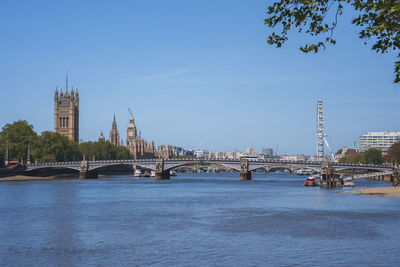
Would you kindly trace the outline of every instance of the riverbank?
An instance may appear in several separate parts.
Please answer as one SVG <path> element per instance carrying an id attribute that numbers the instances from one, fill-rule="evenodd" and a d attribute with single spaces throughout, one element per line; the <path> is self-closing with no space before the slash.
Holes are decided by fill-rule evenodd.
<path id="1" fill-rule="evenodd" d="M 15 175 L 16 176 L 0 177 L 0 182 L 3 181 L 25 181 L 44 180 L 50 180 L 67 179 L 74 179 L 77 177 L 65 176 L 51 176 L 43 177 L 33 176 Z"/>
<path id="2" fill-rule="evenodd" d="M 378 187 L 376 188 L 367 188 L 355 190 L 343 191 L 340 193 L 355 193 L 360 195 L 377 196 L 397 197 L 400 197 L 400 187 Z"/>

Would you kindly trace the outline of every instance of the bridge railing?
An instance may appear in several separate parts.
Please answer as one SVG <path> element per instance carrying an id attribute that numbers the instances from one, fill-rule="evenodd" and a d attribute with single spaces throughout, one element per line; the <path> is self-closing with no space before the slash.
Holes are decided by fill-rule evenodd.
<path id="1" fill-rule="evenodd" d="M 315 161 L 307 161 L 303 160 L 295 161 L 275 159 L 260 159 L 250 159 L 249 162 L 256 163 L 267 163 L 286 164 L 319 165 L 321 164 L 321 162 Z M 240 159 L 209 159 L 187 158 L 177 158 L 175 159 L 165 159 L 164 162 L 173 162 L 177 161 L 180 162 L 184 161 L 191 162 L 205 161 L 212 162 L 237 163 L 240 162 Z M 153 162 L 157 159 L 155 158 L 147 159 L 131 159 L 121 160 L 101 160 L 87 161 L 91 164 L 118 163 L 130 163 L 134 164 L 137 162 Z M 343 167 L 361 167 L 368 168 L 366 167 L 377 168 L 395 168 L 391 165 L 386 163 L 379 165 L 372 164 L 350 163 L 341 163 L 335 162 L 332 166 Z M 33 164 L 29 164 L 29 166 L 54 166 L 73 165 L 80 164 L 82 161 L 74 161 L 72 162 L 52 162 Z"/>

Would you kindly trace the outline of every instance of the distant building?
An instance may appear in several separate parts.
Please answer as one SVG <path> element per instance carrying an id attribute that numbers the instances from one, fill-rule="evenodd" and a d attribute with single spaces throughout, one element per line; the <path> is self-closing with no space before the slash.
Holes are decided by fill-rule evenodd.
<path id="1" fill-rule="evenodd" d="M 346 146 L 345 146 L 341 148 L 340 148 L 335 155 L 335 160 L 338 160 L 344 157 L 345 156 L 355 153 L 356 153 L 356 150 L 355 149 L 351 149 Z"/>
<path id="2" fill-rule="evenodd" d="M 317 161 L 317 155 L 313 155 L 309 156 L 308 160 L 311 161 Z"/>
<path id="3" fill-rule="evenodd" d="M 99 141 L 105 141 L 105 138 L 102 131 L 99 137 Z"/>
<path id="4" fill-rule="evenodd" d="M 390 146 L 399 141 L 400 141 L 400 132 L 391 132 L 388 131 L 384 132 L 368 132 L 365 134 L 359 137 L 359 152 L 364 152 L 370 148 L 374 148 L 379 150 L 383 152 L 387 152 Z"/>
<path id="5" fill-rule="evenodd" d="M 139 159 L 162 158 L 167 159 L 172 157 L 178 155 L 178 150 L 176 147 L 169 145 L 160 145 L 156 151 L 154 140 L 150 143 L 141 138 L 141 133 L 138 134 L 133 115 L 131 114 L 129 122 L 127 129 L 126 142 L 126 147 L 129 151 L 131 156 L 135 159 Z M 112 126 L 110 133 L 110 137 L 109 142 L 116 146 L 124 146 L 123 140 L 120 136 L 117 127 L 116 118 L 115 120 L 115 113 L 114 116 Z M 104 140 L 103 132 L 98 140 Z M 181 154 L 185 152 L 182 150 Z"/>
<path id="6" fill-rule="evenodd" d="M 302 154 L 297 154 L 299 155 L 285 155 L 281 156 L 281 160 L 294 161 L 305 161 L 307 157 L 306 156 Z"/>
<path id="7" fill-rule="evenodd" d="M 149 144 L 139 136 L 137 134 L 137 130 L 134 119 L 133 115 L 131 115 L 129 123 L 127 129 L 126 146 L 130 152 L 134 159 L 153 158 L 155 157 L 155 150 L 154 141 L 150 144 Z M 160 151 L 159 153 L 160 157 L 166 158 L 170 157 L 169 149 L 166 153 L 164 148 L 163 152 L 160 147 Z"/>
<path id="8" fill-rule="evenodd" d="M 254 155 L 254 148 L 247 148 L 246 150 L 246 154 L 249 155 Z"/>
<path id="9" fill-rule="evenodd" d="M 110 135 L 109 142 L 114 145 L 117 146 L 121 145 L 120 144 L 120 140 L 119 133 L 117 129 L 116 119 L 115 118 L 115 113 L 114 116 L 112 125 L 112 129 L 110 133 Z"/>
<path id="10" fill-rule="evenodd" d="M 273 155 L 273 149 L 271 148 L 263 148 L 261 151 L 261 153 L 263 156 L 272 157 Z"/>
<path id="11" fill-rule="evenodd" d="M 209 154 L 209 151 L 207 150 L 198 150 L 194 151 L 194 156 L 197 158 L 208 158 Z"/>
<path id="12" fill-rule="evenodd" d="M 70 94 L 67 89 L 63 94 L 62 88 L 60 94 L 58 92 L 58 88 L 56 87 L 54 98 L 54 132 L 58 133 L 67 137 L 71 140 L 75 142 L 79 142 L 79 95 L 76 89 L 74 93 L 74 88 L 71 89 Z"/>

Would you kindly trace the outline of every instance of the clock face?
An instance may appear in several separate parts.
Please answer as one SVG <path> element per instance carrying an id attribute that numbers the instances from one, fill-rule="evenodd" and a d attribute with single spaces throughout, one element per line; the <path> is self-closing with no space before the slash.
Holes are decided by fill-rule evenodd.
<path id="1" fill-rule="evenodd" d="M 133 132 L 129 132 L 129 136 L 133 136 Z"/>

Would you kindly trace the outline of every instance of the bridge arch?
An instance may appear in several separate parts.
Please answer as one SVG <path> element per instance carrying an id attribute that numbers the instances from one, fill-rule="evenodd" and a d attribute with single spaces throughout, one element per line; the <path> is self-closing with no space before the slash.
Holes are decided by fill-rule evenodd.
<path id="1" fill-rule="evenodd" d="M 237 162 L 224 162 L 209 160 L 197 160 L 195 161 L 184 161 L 180 162 L 168 163 L 164 165 L 164 170 L 172 170 L 180 167 L 187 166 L 188 166 L 188 164 L 194 165 L 197 164 L 212 164 L 221 166 L 240 171 L 240 162 L 236 163 Z"/>
<path id="2" fill-rule="evenodd" d="M 389 167 L 385 168 L 372 166 L 342 166 L 344 167 L 339 167 L 335 168 L 336 171 L 353 170 L 351 169 L 357 170 L 359 169 L 368 171 L 372 171 L 372 170 L 377 172 L 386 171 L 392 171 L 396 169 Z"/>
<path id="3" fill-rule="evenodd" d="M 26 172 L 27 175 L 43 175 L 47 176 L 64 174 L 79 175 L 80 169 L 68 166 L 48 166 L 44 165 L 38 167 L 27 169 Z"/>
<path id="4" fill-rule="evenodd" d="M 289 163 L 277 164 L 276 163 L 274 164 L 268 163 L 268 164 L 252 166 L 250 165 L 249 171 L 254 171 L 254 170 L 262 168 L 267 169 L 273 169 L 277 168 L 288 169 L 292 172 L 298 169 L 309 169 L 318 172 L 322 171 L 320 166 L 307 166 L 296 164 Z"/>

